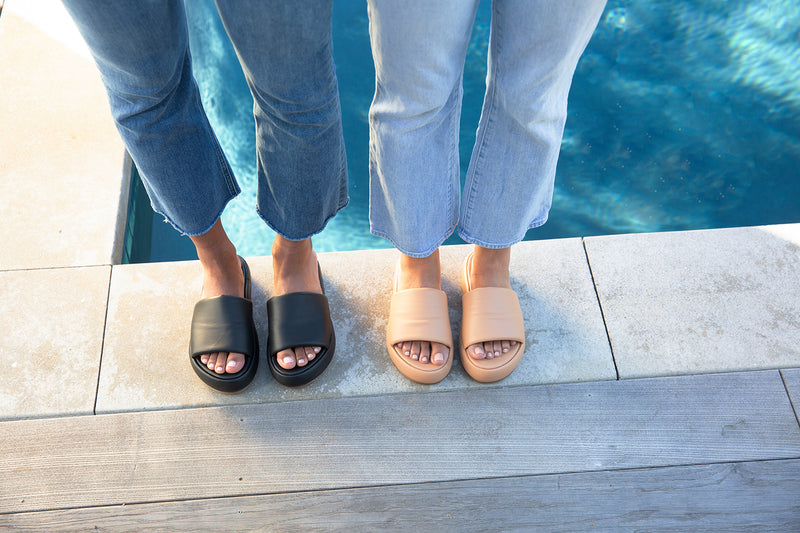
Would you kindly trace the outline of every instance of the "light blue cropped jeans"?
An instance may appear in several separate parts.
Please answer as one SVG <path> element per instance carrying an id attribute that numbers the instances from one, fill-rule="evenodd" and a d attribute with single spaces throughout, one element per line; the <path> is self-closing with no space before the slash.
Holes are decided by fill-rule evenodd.
<path id="1" fill-rule="evenodd" d="M 196 236 L 206 232 L 218 219 L 227 203 L 241 190 L 207 120 L 193 75 L 183 0 L 63 0 L 95 58 L 108 93 L 112 114 L 123 140 L 138 169 L 154 208 L 183 233 Z M 257 211 L 278 234 L 293 240 L 302 240 L 318 232 L 347 202 L 347 174 L 337 82 L 332 56 L 331 25 L 332 0 L 217 0 L 217 7 L 241 63 L 254 100 L 258 177 Z"/>
<path id="2" fill-rule="evenodd" d="M 368 0 L 371 42 L 376 71 L 376 91 L 370 110 L 370 221 L 372 234 L 389 239 L 400 251 L 415 258 L 430 255 L 456 230 L 465 241 L 489 248 L 505 248 L 523 239 L 527 230 L 545 223 L 551 205 L 556 166 L 567 112 L 567 99 L 575 68 L 601 16 L 606 0 L 493 0 L 488 59 L 487 88 L 463 194 L 460 185 L 458 142 L 464 62 L 479 0 Z"/>

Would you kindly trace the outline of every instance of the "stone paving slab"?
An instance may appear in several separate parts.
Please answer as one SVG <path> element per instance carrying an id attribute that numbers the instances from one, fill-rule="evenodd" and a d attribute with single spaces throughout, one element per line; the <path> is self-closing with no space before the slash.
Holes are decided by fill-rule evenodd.
<path id="1" fill-rule="evenodd" d="M 112 121 L 106 96 L 93 61 L 65 46 L 15 13 L 15 8 L 31 5 L 23 0 L 6 4 L 0 25 L 0 76 L 3 98 L 0 108 L 0 212 L 3 216 L 3 226 L 0 232 L 0 270 L 109 264 L 119 256 L 120 227 L 124 225 L 127 190 L 123 169 L 124 149 Z M 40 18 L 50 20 L 62 6 L 49 0 L 38 7 Z M 65 11 L 58 20 L 59 25 L 73 25 Z"/>
<path id="2" fill-rule="evenodd" d="M 800 224 L 775 226 L 585 238 L 585 245 L 606 321 L 611 343 L 621 378 L 791 367 L 800 367 Z"/>
<path id="3" fill-rule="evenodd" d="M 471 380 L 456 361 L 452 373 L 441 383 L 430 387 L 411 383 L 397 372 L 387 356 L 384 339 L 394 268 L 399 255 L 393 249 L 319 254 L 337 337 L 336 357 L 321 378 L 304 388 L 290 389 L 280 386 L 271 377 L 263 356 L 266 343 L 266 302 L 272 286 L 271 257 L 248 258 L 253 276 L 256 319 L 262 354 L 257 379 L 244 393 L 223 396 L 207 387 L 193 374 L 188 361 L 189 324 L 194 303 L 200 293 L 201 273 L 198 262 L 121 265 L 113 268 L 105 346 L 98 394 L 97 413 L 331 397 L 376 395 L 416 391 L 486 387 Z M 512 283 L 520 298 L 526 319 L 527 353 L 515 373 L 497 386 L 617 379 L 614 366 L 582 245 L 579 239 L 523 243 L 514 250 L 512 261 Z M 443 286 L 447 294 L 454 337 L 458 338 L 461 268 L 470 248 L 466 246 L 450 246 L 442 248 Z"/>
<path id="4" fill-rule="evenodd" d="M 0 356 L 4 362 L 3 379 L 0 383 L 0 419 L 44 417 L 93 414 L 101 352 L 105 314 L 111 267 L 98 267 L 0 272 L 0 331 Z"/>

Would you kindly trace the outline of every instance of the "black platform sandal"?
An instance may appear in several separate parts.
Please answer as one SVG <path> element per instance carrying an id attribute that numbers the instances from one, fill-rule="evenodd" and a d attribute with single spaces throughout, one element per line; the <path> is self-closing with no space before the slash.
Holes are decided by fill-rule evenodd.
<path id="1" fill-rule="evenodd" d="M 270 298 L 267 303 L 268 323 L 268 335 L 267 358 L 273 377 L 281 384 L 291 387 L 301 386 L 309 383 L 318 377 L 329 365 L 335 350 L 335 335 L 330 315 L 328 301 L 325 295 L 321 271 L 318 264 L 318 273 L 323 294 L 311 292 L 296 292 Z M 277 353 L 283 350 L 300 346 L 321 346 L 320 352 L 304 366 L 286 370 L 278 364 Z"/>
<path id="2" fill-rule="evenodd" d="M 253 317 L 253 306 L 250 297 L 251 288 L 249 267 L 243 258 L 239 257 L 244 277 L 244 298 L 224 295 L 199 300 L 195 306 L 192 320 L 189 350 L 192 368 L 201 380 L 216 390 L 227 393 L 241 392 L 251 383 L 256 374 L 259 356 L 259 344 Z M 244 367 L 238 372 L 233 374 L 218 374 L 204 365 L 200 359 L 201 355 L 216 352 L 225 352 L 242 353 L 245 357 Z"/>

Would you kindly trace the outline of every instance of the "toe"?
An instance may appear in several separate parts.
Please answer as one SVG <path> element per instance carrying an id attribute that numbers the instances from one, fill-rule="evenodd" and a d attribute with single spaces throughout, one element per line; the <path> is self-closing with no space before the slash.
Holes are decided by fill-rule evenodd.
<path id="1" fill-rule="evenodd" d="M 216 365 L 217 353 L 209 353 L 208 355 L 207 353 L 207 358 L 205 363 L 208 369 L 211 370 L 215 370 Z"/>
<path id="2" fill-rule="evenodd" d="M 503 353 L 506 353 L 510 351 L 511 346 L 511 342 L 507 340 L 503 340 L 501 343 L 501 349 Z"/>
<path id="3" fill-rule="evenodd" d="M 309 362 L 313 361 L 316 356 L 317 353 L 319 353 L 319 347 L 304 347 L 306 358 Z"/>
<path id="4" fill-rule="evenodd" d="M 494 357 L 493 343 L 491 342 L 486 342 L 481 345 L 485 354 L 485 358 L 488 359 L 493 359 Z"/>
<path id="5" fill-rule="evenodd" d="M 468 355 L 474 359 L 479 360 L 486 358 L 486 354 L 481 344 L 470 345 L 467 349 Z"/>
<path id="6" fill-rule="evenodd" d="M 222 353 L 218 353 L 216 358 L 215 363 L 213 370 L 218 374 L 224 374 L 226 370 L 227 356 L 229 354 Z"/>
<path id="7" fill-rule="evenodd" d="M 287 370 L 293 369 L 296 365 L 295 355 L 293 350 L 289 349 L 278 352 L 277 357 L 278 362 L 281 367 Z"/>
<path id="8" fill-rule="evenodd" d="M 430 360 L 431 346 L 430 342 L 420 342 L 420 348 L 419 363 L 426 363 Z"/>
<path id="9" fill-rule="evenodd" d="M 493 352 L 494 350 L 494 355 L 495 357 L 499 357 L 503 352 L 502 351 L 502 342 L 500 341 L 494 341 L 492 344 Z"/>
<path id="10" fill-rule="evenodd" d="M 448 354 L 448 350 L 447 346 L 437 343 L 432 343 L 432 349 L 431 362 L 436 365 L 443 365 L 445 362 Z"/>
<path id="11" fill-rule="evenodd" d="M 308 361 L 304 347 L 298 347 L 294 348 L 294 352 L 296 361 L 298 366 L 305 366 Z"/>
<path id="12" fill-rule="evenodd" d="M 225 368 L 225 372 L 230 374 L 234 374 L 238 372 L 243 368 L 245 359 L 243 354 L 235 353 L 228 354 L 227 362 Z"/>
<path id="13" fill-rule="evenodd" d="M 421 349 L 421 343 L 417 341 L 415 341 L 411 343 L 410 355 L 411 359 L 415 360 L 419 360 L 420 353 Z"/>

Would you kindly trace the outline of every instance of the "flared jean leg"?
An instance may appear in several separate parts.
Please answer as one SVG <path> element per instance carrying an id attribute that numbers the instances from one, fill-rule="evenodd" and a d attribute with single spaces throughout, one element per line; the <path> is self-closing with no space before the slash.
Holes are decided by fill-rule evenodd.
<path id="1" fill-rule="evenodd" d="M 182 0 L 114 0 L 64 0 L 64 4 L 76 23 L 95 59 L 108 94 L 112 115 L 124 143 L 136 164 L 155 211 L 165 216 L 179 231 L 191 235 L 203 234 L 216 222 L 225 206 L 239 191 L 231 170 L 204 113 L 196 84 L 192 75 L 185 13 Z"/>
<path id="2" fill-rule="evenodd" d="M 458 138 L 462 93 L 461 81 L 468 43 L 477 8 L 478 1 L 368 0 L 370 36 L 376 71 L 376 91 L 369 113 L 370 135 L 370 222 L 372 234 L 389 239 L 402 253 L 416 257 L 425 257 L 435 251 L 454 230 L 457 222 L 460 185 Z"/>
<path id="3" fill-rule="evenodd" d="M 490 248 L 505 248 L 523 239 L 527 230 L 545 223 L 551 205 L 557 161 L 567 114 L 567 99 L 576 66 L 598 22 L 606 0 L 493 0 L 486 94 L 462 199 L 458 230 L 464 241 Z"/>
<path id="4" fill-rule="evenodd" d="M 348 203 L 347 169 L 337 82 L 333 60 L 331 28 L 332 0 L 217 0 L 217 7 L 241 63 L 254 100 L 258 179 L 258 212 L 268 225 L 281 235 L 292 240 L 302 240 L 322 231 L 328 221 Z"/>

